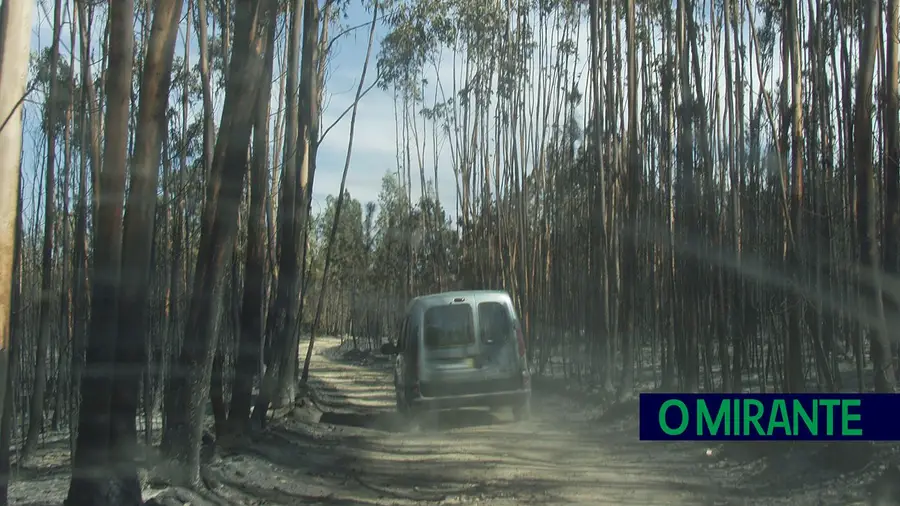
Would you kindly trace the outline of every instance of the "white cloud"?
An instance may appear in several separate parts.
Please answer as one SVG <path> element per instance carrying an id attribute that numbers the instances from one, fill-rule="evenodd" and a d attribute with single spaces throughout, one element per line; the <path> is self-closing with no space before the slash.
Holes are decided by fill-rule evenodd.
<path id="1" fill-rule="evenodd" d="M 354 153 L 363 153 L 367 154 L 380 153 L 386 154 L 393 158 L 395 152 L 394 117 L 392 97 L 380 90 L 374 88 L 370 93 L 361 99 L 357 109 L 354 140 Z M 322 130 L 334 125 L 330 131 L 322 141 L 321 149 L 346 151 L 352 113 L 348 113 L 341 118 L 340 122 L 335 124 L 341 114 L 351 107 L 355 97 L 355 92 L 338 95 L 331 95 L 323 109 Z"/>

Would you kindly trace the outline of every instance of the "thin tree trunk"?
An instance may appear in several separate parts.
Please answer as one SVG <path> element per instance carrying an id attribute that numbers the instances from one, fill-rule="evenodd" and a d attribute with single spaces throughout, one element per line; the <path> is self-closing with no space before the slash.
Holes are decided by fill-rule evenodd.
<path id="1" fill-rule="evenodd" d="M 79 428 L 72 464 L 72 478 L 68 492 L 67 506 L 128 506 L 141 504 L 141 492 L 136 473 L 120 472 L 110 460 L 111 418 L 111 395 L 114 381 L 113 372 L 115 366 L 118 328 L 118 291 L 121 264 L 122 228 L 121 224 L 125 189 L 125 174 L 130 98 L 132 83 L 134 37 L 134 0 L 119 0 L 110 4 L 109 80 L 106 85 L 107 100 L 105 146 L 103 168 L 99 175 L 98 202 L 95 224 L 94 272 L 92 278 L 92 300 L 95 307 L 103 307 L 104 311 L 94 312 L 91 319 L 84 374 L 81 384 L 82 405 L 79 411 Z"/>
<path id="2" fill-rule="evenodd" d="M 870 329 L 872 362 L 875 374 L 875 392 L 893 392 L 895 380 L 889 340 L 886 330 L 879 261 L 877 234 L 875 175 L 873 165 L 873 137 L 871 116 L 872 102 L 872 89 L 879 24 L 880 10 L 875 2 L 871 2 L 866 5 L 865 27 L 860 40 L 860 59 L 857 83 L 855 121 L 855 155 L 857 174 L 857 218 L 861 263 L 870 270 L 864 277 L 869 280 L 866 291 L 872 294 L 872 302 L 875 307 L 875 325 Z"/>
<path id="3" fill-rule="evenodd" d="M 261 89 L 255 107 L 253 150 L 250 180 L 250 203 L 247 233 L 244 286 L 240 321 L 241 325 L 234 379 L 232 383 L 231 401 L 228 418 L 230 432 L 240 435 L 245 433 L 249 426 L 253 381 L 259 366 L 262 339 L 265 325 L 263 320 L 265 293 L 265 235 L 267 230 L 265 223 L 265 209 L 267 193 L 268 129 L 269 106 L 275 47 L 275 29 L 270 29 L 268 35 L 265 67 Z M 277 11 L 272 9 L 271 27 L 276 25 Z"/>
<path id="4" fill-rule="evenodd" d="M 57 92 L 57 72 L 59 61 L 59 49 L 61 34 L 62 12 L 62 0 L 55 0 L 53 38 L 50 50 L 50 65 L 49 90 L 44 106 L 47 141 L 47 151 L 46 182 L 43 190 L 45 199 L 44 225 L 39 326 L 35 366 L 28 421 L 28 431 L 22 451 L 22 458 L 27 461 L 37 448 L 38 440 L 43 429 L 45 397 L 47 382 L 48 351 L 52 320 L 50 315 L 52 295 L 55 291 L 52 285 L 52 273 L 56 209 L 55 204 L 56 138 L 57 108 L 55 101 Z"/>
<path id="5" fill-rule="evenodd" d="M 259 23 L 272 3 L 268 0 L 239 0 L 236 5 L 235 36 L 222 116 L 223 120 L 217 140 L 201 222 L 202 228 L 190 304 L 184 333 L 185 341 L 171 379 L 175 384 L 173 390 L 178 393 L 178 419 L 171 421 L 174 455 L 187 465 L 186 481 L 192 486 L 200 487 L 200 445 L 210 385 L 210 374 L 215 351 L 223 287 L 221 281 L 226 262 L 232 252 L 249 146 L 253 106 L 256 101 L 258 77 L 263 70 L 262 55 L 265 35 L 260 33 Z"/>
<path id="6" fill-rule="evenodd" d="M 264 427 L 270 403 L 277 407 L 293 403 L 295 389 L 294 378 L 298 356 L 296 347 L 299 298 L 300 267 L 298 260 L 300 242 L 306 225 L 305 220 L 297 219 L 305 214 L 302 197 L 306 190 L 303 185 L 307 176 L 298 174 L 298 169 L 309 168 L 305 159 L 307 155 L 306 129 L 309 113 L 299 104 L 310 105 L 306 98 L 310 84 L 316 79 L 312 58 L 317 42 L 318 7 L 311 8 L 307 2 L 304 6 L 301 29 L 300 0 L 294 4 L 288 52 L 287 105 L 285 124 L 284 160 L 281 185 L 281 195 L 278 211 L 278 256 L 279 262 L 277 291 L 275 301 L 270 307 L 266 325 L 267 339 L 271 341 L 269 354 L 266 358 L 267 367 L 252 415 L 254 427 Z M 299 84 L 291 74 L 296 65 L 301 32 L 303 39 Z"/>
<path id="7" fill-rule="evenodd" d="M 130 183 L 124 219 L 121 278 L 119 297 L 119 335 L 117 340 L 115 381 L 112 394 L 112 413 L 113 423 L 111 430 L 113 461 L 119 466 L 133 466 L 133 447 L 136 437 L 135 420 L 138 388 L 146 366 L 146 340 L 152 251 L 154 243 L 160 158 L 162 143 L 168 131 L 165 115 L 167 110 L 175 45 L 183 0 L 160 0 L 156 2 L 147 50 L 144 60 L 135 134 L 135 147 L 130 166 Z"/>

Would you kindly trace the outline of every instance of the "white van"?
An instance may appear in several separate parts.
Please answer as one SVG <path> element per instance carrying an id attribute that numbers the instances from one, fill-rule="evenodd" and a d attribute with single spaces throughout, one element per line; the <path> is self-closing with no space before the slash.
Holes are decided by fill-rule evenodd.
<path id="1" fill-rule="evenodd" d="M 457 291 L 417 297 L 408 304 L 398 340 L 384 344 L 380 349 L 383 354 L 394 356 L 394 381 L 398 411 L 405 413 L 473 407 L 511 407 L 516 421 L 530 417 L 531 387 L 525 345 L 520 323 L 509 295 L 502 291 Z"/>

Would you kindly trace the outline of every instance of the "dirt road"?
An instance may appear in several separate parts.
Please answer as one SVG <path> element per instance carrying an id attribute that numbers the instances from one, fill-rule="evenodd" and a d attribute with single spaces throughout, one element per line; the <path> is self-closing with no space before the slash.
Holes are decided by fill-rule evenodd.
<path id="1" fill-rule="evenodd" d="M 880 469 L 874 463 L 863 463 L 857 471 L 821 471 L 829 463 L 847 464 L 844 453 L 816 453 L 819 447 L 778 447 L 764 455 L 743 456 L 717 445 L 708 457 L 706 445 L 638 442 L 636 415 L 598 418 L 599 411 L 557 394 L 535 391 L 532 421 L 515 423 L 507 409 L 493 413 L 477 410 L 442 415 L 434 426 L 411 432 L 395 413 L 389 363 L 383 358 L 342 353 L 337 339 L 321 339 L 312 365 L 311 380 L 317 407 L 309 403 L 274 423 L 251 442 L 215 458 L 208 469 L 210 489 L 200 497 L 146 478 L 145 497 L 175 495 L 161 504 L 224 505 L 452 505 L 456 504 L 523 505 L 793 505 L 864 505 L 865 486 Z M 69 481 L 68 442 L 63 438 L 42 446 L 40 464 L 14 471 L 9 502 L 14 505 L 55 506 L 61 503 Z M 900 462 L 900 453 L 887 459 Z"/>
<path id="2" fill-rule="evenodd" d="M 741 486 L 748 464 L 731 464 L 706 455 L 703 445 L 644 443 L 637 440 L 637 420 L 631 416 L 617 422 L 598 422 L 595 413 L 557 395 L 535 393 L 532 421 L 515 423 L 507 410 L 492 412 L 475 410 L 442 415 L 434 426 L 410 432 L 395 413 L 389 365 L 383 360 L 350 360 L 341 353 L 336 339 L 324 339 L 313 364 L 312 380 L 321 413 L 312 409 L 297 409 L 294 417 L 274 428 L 240 455 L 225 456 L 212 467 L 229 501 L 247 504 L 319 504 L 348 505 L 471 504 L 700 505 L 775 504 L 850 504 L 847 496 L 820 490 L 808 492 L 793 482 L 794 494 L 754 480 L 755 486 Z M 773 473 L 773 469 L 756 469 L 763 474 Z"/>

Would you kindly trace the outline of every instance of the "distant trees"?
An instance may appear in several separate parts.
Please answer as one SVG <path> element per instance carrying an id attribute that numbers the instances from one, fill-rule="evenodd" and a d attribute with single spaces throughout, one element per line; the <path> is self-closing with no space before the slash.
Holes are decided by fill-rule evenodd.
<path id="1" fill-rule="evenodd" d="M 409 293 L 425 293 L 458 287 L 457 236 L 445 212 L 431 197 L 427 197 L 411 210 L 407 196 L 394 174 L 389 173 L 384 176 L 378 201 L 369 203 L 364 207 L 346 191 L 340 220 L 336 229 L 331 270 L 319 330 L 327 335 L 345 335 L 379 344 L 383 336 L 392 335 Z M 315 316 L 315 303 L 321 295 L 320 290 L 325 251 L 338 200 L 329 195 L 323 209 L 314 221 L 314 232 L 310 237 L 308 305 L 304 309 L 303 321 L 311 323 Z M 404 273 L 409 265 L 415 285 L 408 285 Z"/>

